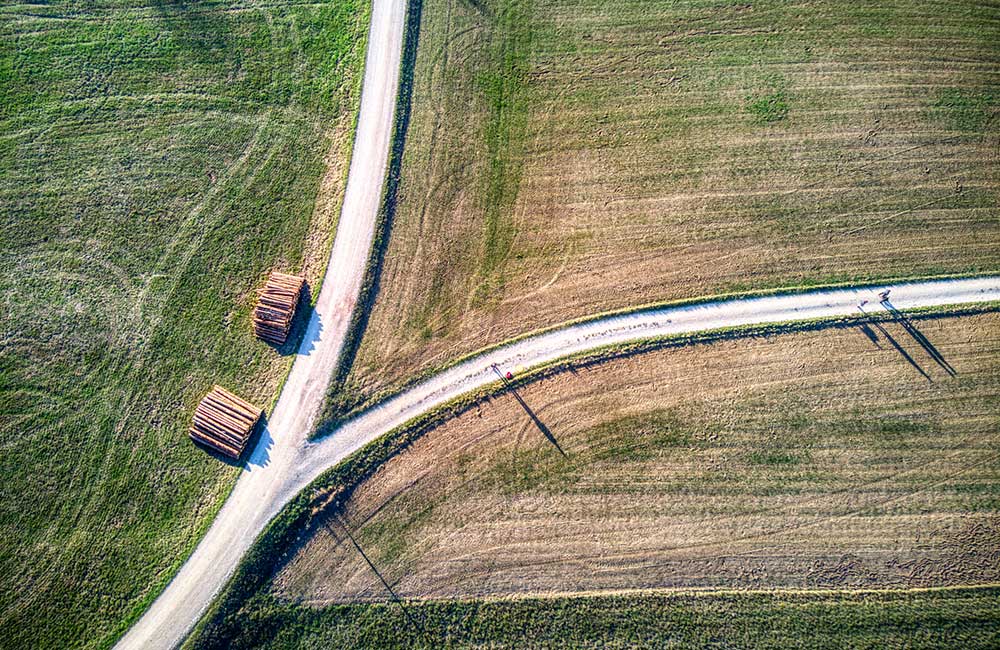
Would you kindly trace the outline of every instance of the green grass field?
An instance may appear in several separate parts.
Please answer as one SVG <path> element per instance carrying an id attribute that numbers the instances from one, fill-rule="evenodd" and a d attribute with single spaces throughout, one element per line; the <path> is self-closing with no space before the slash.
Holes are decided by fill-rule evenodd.
<path id="1" fill-rule="evenodd" d="M 271 268 L 305 273 L 313 284 L 320 278 L 333 234 L 350 148 L 364 55 L 368 5 L 360 0 L 322 0 L 313 3 L 149 0 L 58 1 L 43 3 L 6 3 L 0 11 L 0 478 L 0 647 L 107 647 L 160 589 L 199 538 L 234 481 L 237 470 L 192 445 L 185 432 L 196 401 L 216 381 L 267 407 L 292 359 L 252 339 L 249 318 L 257 287 Z"/>
<path id="2" fill-rule="evenodd" d="M 758 593 L 678 595 L 633 595 L 497 601 L 465 601 L 333 606 L 319 611 L 285 606 L 266 610 L 247 620 L 241 636 L 225 645 L 193 644 L 197 648 L 373 648 L 511 648 L 732 648 L 736 647 L 833 649 L 936 648 L 952 647 L 993 648 L 1000 642 L 1000 589 L 980 589 L 875 593 L 768 594 Z"/>
<path id="3" fill-rule="evenodd" d="M 894 0 L 879 3 L 694 0 L 621 2 L 528 0 L 424 1 L 410 121 L 396 207 L 377 298 L 351 374 L 329 410 L 334 417 L 405 381 L 417 371 L 438 367 L 465 353 L 534 329 L 608 310 L 724 292 L 953 273 L 993 272 L 1000 269 L 1000 156 L 995 135 L 1000 98 L 1000 13 L 996 6 L 963 0 Z"/>

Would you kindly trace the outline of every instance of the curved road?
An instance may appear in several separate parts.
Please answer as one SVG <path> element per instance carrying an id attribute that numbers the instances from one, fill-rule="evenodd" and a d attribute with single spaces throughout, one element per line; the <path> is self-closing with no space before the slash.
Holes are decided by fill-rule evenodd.
<path id="1" fill-rule="evenodd" d="M 172 648 L 179 644 L 211 603 L 259 532 L 291 495 L 285 486 L 296 484 L 302 451 L 323 401 L 344 341 L 353 308 L 357 302 L 374 235 L 387 162 L 397 96 L 405 15 L 405 0 L 372 0 L 368 47 L 355 141 L 339 223 L 322 287 L 302 343 L 273 413 L 233 490 L 206 535 L 170 583 L 138 621 L 117 643 L 116 648 Z"/>
<path id="2" fill-rule="evenodd" d="M 499 347 L 448 369 L 402 392 L 345 423 L 329 435 L 302 448 L 299 465 L 293 482 L 284 488 L 290 491 L 286 501 L 323 472 L 366 444 L 417 416 L 498 379 L 491 366 L 496 363 L 503 372 L 519 366 L 530 368 L 578 353 L 612 345 L 681 334 L 692 334 L 723 328 L 855 315 L 862 300 L 871 301 L 864 309 L 872 314 L 886 310 L 878 304 L 877 290 L 870 288 L 838 289 L 730 300 L 656 309 L 602 318 L 560 328 Z M 891 290 L 890 298 L 892 307 L 902 310 L 1000 300 L 1000 276 L 977 278 L 930 281 L 882 286 Z"/>
<path id="3" fill-rule="evenodd" d="M 295 471 L 274 481 L 267 492 L 252 496 L 257 509 L 245 514 L 258 523 L 256 530 L 246 530 L 243 536 L 213 541 L 232 554 L 245 552 L 264 525 L 281 507 L 322 473 L 365 445 L 415 417 L 466 393 L 498 381 L 491 365 L 496 363 L 502 370 L 518 366 L 533 367 L 570 355 L 610 345 L 680 334 L 691 334 L 720 328 L 852 315 L 858 314 L 858 303 L 866 299 L 874 303 L 865 307 L 871 314 L 884 310 L 877 302 L 876 290 L 867 288 L 827 290 L 754 298 L 728 300 L 659 309 L 604 318 L 561 328 L 497 348 L 437 374 L 349 421 L 329 435 L 315 442 L 307 442 L 293 452 L 297 459 Z M 1000 277 L 932 281 L 884 286 L 891 289 L 891 306 L 902 310 L 1000 300 Z M 216 568 L 208 576 L 213 584 L 221 584 L 229 573 Z M 257 514 L 262 511 L 268 514 L 263 520 Z"/>

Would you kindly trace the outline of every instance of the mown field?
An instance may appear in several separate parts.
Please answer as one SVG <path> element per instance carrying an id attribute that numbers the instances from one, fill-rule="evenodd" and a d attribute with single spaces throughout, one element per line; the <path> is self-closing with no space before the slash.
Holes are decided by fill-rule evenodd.
<path id="1" fill-rule="evenodd" d="M 404 449 L 385 443 L 339 467 L 320 489 L 302 496 L 250 557 L 217 613 L 195 639 L 191 647 L 733 647 L 989 647 L 1000 639 L 996 586 L 1000 581 L 1000 438 L 998 434 L 1000 313 L 995 312 L 868 323 L 750 339 L 716 339 L 573 368 L 480 402 L 411 441 Z"/>
<path id="2" fill-rule="evenodd" d="M 916 322 L 876 324 L 664 350 L 566 372 L 499 396 L 425 434 L 352 491 L 349 501 L 330 508 L 275 580 L 279 599 L 316 605 L 401 598 L 436 599 L 663 588 L 909 588 L 1000 583 L 1000 315 L 991 313 Z"/>
<path id="3" fill-rule="evenodd" d="M 1000 11 L 993 2 L 897 0 L 881 3 L 689 0 L 679 2 L 506 0 L 474 2 L 424 0 L 412 107 L 393 222 L 374 309 L 345 390 L 335 395 L 330 415 L 340 414 L 417 372 L 526 331 L 606 310 L 720 292 L 937 274 L 996 271 L 1000 252 L 1000 151 L 995 129 L 1000 99 Z"/>
<path id="4" fill-rule="evenodd" d="M 248 317 L 257 287 L 271 268 L 305 273 L 313 284 L 320 280 L 336 223 L 359 93 L 367 24 L 368 3 L 352 0 L 285 2 L 99 0 L 85 3 L 58 0 L 44 3 L 4 3 L 0 11 L 0 480 L 0 647 L 107 647 L 162 587 L 205 529 L 240 470 L 191 445 L 185 431 L 196 402 L 216 381 L 267 407 L 291 361 L 292 346 L 276 351 L 253 340 Z"/>

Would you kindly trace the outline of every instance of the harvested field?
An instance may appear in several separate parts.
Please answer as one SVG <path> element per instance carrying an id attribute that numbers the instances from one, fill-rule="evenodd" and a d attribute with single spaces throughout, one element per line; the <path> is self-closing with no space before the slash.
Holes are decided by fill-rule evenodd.
<path id="1" fill-rule="evenodd" d="M 999 583 L 1000 569 L 1000 313 L 804 332 L 764 339 L 736 340 L 664 350 L 574 370 L 500 396 L 424 435 L 356 488 L 343 508 L 329 510 L 277 577 L 273 592 L 279 599 L 312 605 L 390 600 L 383 579 L 399 598 L 456 598 L 660 588 L 906 588 Z"/>
<path id="2" fill-rule="evenodd" d="M 420 371 L 522 332 L 606 310 L 729 291 L 946 273 L 997 271 L 1000 258 L 1000 150 L 995 128 L 1000 96 L 1000 12 L 993 3 L 899 0 L 872 5 L 844 2 L 627 2 L 502 0 L 484 3 L 425 1 L 411 118 L 394 218 L 377 299 L 346 389 L 333 397 L 332 415 L 343 412 Z"/>
<path id="3" fill-rule="evenodd" d="M 322 274 L 334 233 L 348 161 L 365 46 L 367 3 L 350 0 L 264 3 L 119 0 L 0 3 L 0 383 L 0 648 L 108 648 L 192 550 L 231 487 L 238 470 L 201 450 L 186 435 L 197 404 L 215 382 L 267 409 L 291 361 L 289 347 L 274 350 L 254 338 L 251 317 L 257 290 L 273 267 L 299 273 L 314 283 Z"/>

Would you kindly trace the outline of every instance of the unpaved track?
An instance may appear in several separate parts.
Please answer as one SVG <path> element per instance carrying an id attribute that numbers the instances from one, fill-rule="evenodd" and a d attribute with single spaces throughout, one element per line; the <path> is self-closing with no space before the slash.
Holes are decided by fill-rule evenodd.
<path id="1" fill-rule="evenodd" d="M 151 647 L 166 647 L 180 639 L 231 573 L 237 562 L 266 524 L 296 494 L 326 470 L 370 442 L 420 414 L 498 379 L 490 366 L 495 362 L 504 371 L 520 366 L 529 367 L 607 345 L 678 334 L 694 333 L 725 327 L 782 322 L 858 314 L 858 303 L 864 298 L 877 303 L 874 289 L 827 290 L 756 298 L 730 300 L 660 309 L 606 318 L 570 326 L 508 344 L 442 372 L 353 419 L 319 441 L 307 443 L 308 428 L 298 429 L 279 439 L 282 459 L 288 458 L 288 468 L 278 472 L 252 467 L 248 476 L 259 475 L 260 481 L 241 479 L 214 526 L 177 577 L 213 586 L 195 590 L 191 585 L 168 601 L 174 582 L 154 606 L 160 606 L 158 636 L 145 636 L 146 641 L 158 641 Z M 900 310 L 1000 300 L 1000 276 L 891 285 L 892 305 Z M 876 304 L 866 307 L 872 313 L 884 309 Z M 304 412 L 315 413 L 314 403 Z"/>
<path id="2" fill-rule="evenodd" d="M 405 14 L 405 0 L 373 0 L 361 104 L 343 206 L 323 285 L 298 354 L 271 417 L 239 480 L 204 538 L 161 595 L 119 642 L 115 648 L 172 648 L 181 642 L 210 604 L 262 528 L 298 490 L 300 457 L 336 366 L 368 260 L 380 203 L 396 104 Z"/>

